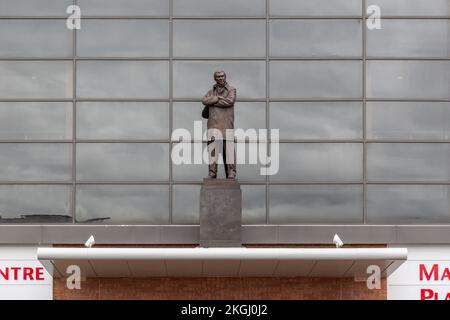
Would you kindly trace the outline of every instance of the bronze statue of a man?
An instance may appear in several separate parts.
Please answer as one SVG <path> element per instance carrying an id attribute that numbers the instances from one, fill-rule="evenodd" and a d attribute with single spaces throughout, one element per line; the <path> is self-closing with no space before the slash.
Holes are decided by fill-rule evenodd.
<path id="1" fill-rule="evenodd" d="M 209 171 L 208 176 L 211 178 L 217 178 L 217 173 L 218 144 L 220 139 L 223 145 L 222 156 L 225 167 L 225 174 L 228 179 L 236 179 L 236 160 L 234 146 L 234 105 L 236 98 L 236 89 L 226 82 L 226 73 L 221 70 L 214 72 L 214 79 L 216 83 L 207 93 L 202 100 L 203 105 L 205 106 L 202 113 L 202 117 L 207 118 L 208 138 L 208 149 L 210 158 L 209 165 Z"/>

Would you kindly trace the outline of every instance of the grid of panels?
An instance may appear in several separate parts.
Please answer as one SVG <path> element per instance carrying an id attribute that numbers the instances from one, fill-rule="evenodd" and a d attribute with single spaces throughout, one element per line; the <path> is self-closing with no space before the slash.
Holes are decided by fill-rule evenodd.
<path id="1" fill-rule="evenodd" d="M 386 10 L 382 30 L 366 30 L 365 0 L 322 1 L 260 0 L 230 2 L 191 0 L 110 2 L 85 0 L 72 1 L 82 7 L 82 30 L 69 32 L 65 26 L 65 7 L 50 0 L 42 7 L 33 9 L 27 1 L 18 9 L 4 1 L 0 2 L 2 31 L 17 35 L 1 45 L 0 110 L 21 121 L 19 133 L 6 129 L 0 144 L 3 172 L 0 176 L 0 196 L 5 204 L 1 212 L 14 211 L 20 201 L 21 213 L 55 214 L 53 222 L 86 222 L 153 224 L 196 223 L 200 180 L 206 171 L 205 166 L 171 166 L 169 154 L 173 146 L 168 134 L 175 128 L 186 127 L 201 114 L 199 100 L 212 83 L 211 74 L 217 68 L 225 68 L 232 84 L 238 88 L 237 127 L 280 128 L 280 173 L 272 177 L 259 176 L 255 166 L 241 166 L 238 170 L 244 193 L 244 222 L 249 223 L 357 223 L 449 223 L 449 143 L 450 62 L 448 29 L 450 9 L 442 0 L 431 1 L 424 12 L 421 3 L 381 3 Z M 37 123 L 34 118 L 48 113 L 48 123 Z M 45 30 L 41 34 L 26 37 L 29 30 Z M 218 39 L 232 45 L 217 46 Z M 41 199 L 53 199 L 47 206 Z M 33 47 L 35 55 L 26 54 Z"/>

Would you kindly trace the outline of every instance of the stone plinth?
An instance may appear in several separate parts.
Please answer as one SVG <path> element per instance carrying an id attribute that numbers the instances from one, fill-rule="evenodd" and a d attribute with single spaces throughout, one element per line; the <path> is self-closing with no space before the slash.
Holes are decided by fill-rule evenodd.
<path id="1" fill-rule="evenodd" d="M 242 206 L 242 194 L 239 181 L 231 179 L 217 179 L 205 178 L 201 187 L 200 202 L 200 247 L 228 247 L 241 246 Z"/>

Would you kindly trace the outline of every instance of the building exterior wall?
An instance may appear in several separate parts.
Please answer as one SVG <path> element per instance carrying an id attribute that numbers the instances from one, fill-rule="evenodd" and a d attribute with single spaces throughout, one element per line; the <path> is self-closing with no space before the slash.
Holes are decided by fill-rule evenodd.
<path id="1" fill-rule="evenodd" d="M 450 244 L 450 103 L 449 2 L 445 0 L 245 0 L 127 0 L 24 0 L 16 1 L 0 0 L 0 225 L 0 244 L 82 244 L 93 233 L 100 244 L 197 244 L 200 184 L 207 173 L 206 165 L 174 165 L 169 157 L 176 143 L 170 139 L 174 128 L 193 130 L 193 121 L 201 119 L 201 98 L 213 84 L 212 74 L 217 68 L 226 70 L 230 84 L 237 88 L 236 128 L 280 129 L 280 171 L 271 177 L 259 175 L 260 165 L 238 165 L 238 176 L 243 192 L 244 244 L 319 244 L 328 242 L 338 232 L 346 243 L 397 244 L 411 243 Z M 170 295 L 196 298 L 183 285 L 207 289 L 204 296 L 213 297 L 216 287 L 221 297 L 234 297 L 229 285 L 242 291 L 242 298 L 263 296 L 356 298 L 365 297 L 386 298 L 386 289 L 367 293 L 363 284 L 344 279 L 230 279 L 171 279 L 123 280 L 91 279 L 80 293 L 63 290 L 62 280 L 55 280 L 55 296 L 62 299 L 75 295 L 117 298 L 122 290 L 114 291 L 119 285 L 131 298 L 140 295 L 151 298 Z M 74 4 L 81 8 L 81 29 L 69 29 L 67 7 Z M 372 4 L 381 8 L 381 29 L 370 28 L 371 16 L 365 10 Z M 149 290 L 152 285 L 162 288 L 157 294 Z"/>

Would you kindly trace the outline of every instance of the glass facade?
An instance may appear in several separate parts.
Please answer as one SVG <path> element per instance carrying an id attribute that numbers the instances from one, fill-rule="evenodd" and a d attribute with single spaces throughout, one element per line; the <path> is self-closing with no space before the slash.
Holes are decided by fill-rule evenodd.
<path id="1" fill-rule="evenodd" d="M 259 175 L 259 165 L 238 165 L 238 176 L 243 192 L 243 223 L 249 224 L 450 224 L 450 2 L 445 0 L 124 0 L 0 0 L 0 223 L 128 224 L 171 225 L 198 223 L 199 192 L 202 179 L 207 173 L 207 165 L 174 165 L 169 157 L 175 144 L 170 138 L 172 131 L 178 128 L 193 130 L 193 120 L 199 120 L 202 108 L 200 100 L 213 83 L 212 73 L 217 69 L 225 69 L 230 84 L 237 88 L 236 128 L 280 129 L 280 171 L 272 176 Z M 66 27 L 67 7 L 73 3 L 81 7 L 81 30 L 71 30 Z M 366 7 L 375 4 L 381 8 L 381 29 L 368 29 Z M 194 148 L 196 141 L 184 141 Z"/>

